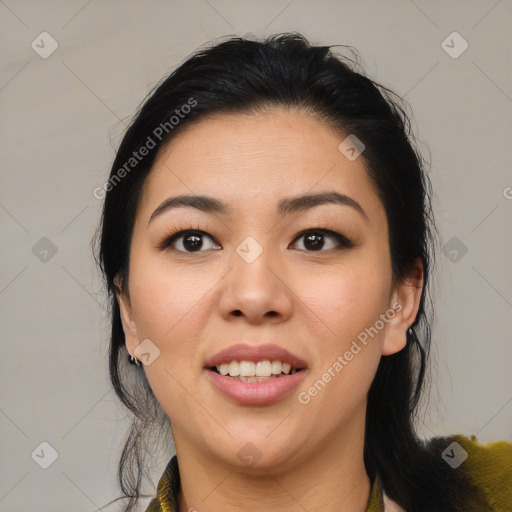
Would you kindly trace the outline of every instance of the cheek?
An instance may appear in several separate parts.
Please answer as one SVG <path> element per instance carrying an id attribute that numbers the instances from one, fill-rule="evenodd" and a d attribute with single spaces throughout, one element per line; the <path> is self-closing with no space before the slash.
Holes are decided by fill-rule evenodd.
<path id="1" fill-rule="evenodd" d="M 314 297 L 310 296 L 307 304 L 318 312 L 323 321 L 329 327 L 328 336 L 317 336 L 319 361 L 305 391 L 305 399 L 315 400 L 313 407 L 325 419 L 325 429 L 334 419 L 330 416 L 335 416 L 337 421 L 341 421 L 363 402 L 376 372 L 381 356 L 383 337 L 385 328 L 374 330 L 377 322 L 381 326 L 380 318 L 389 308 L 388 299 L 391 283 L 391 273 L 389 260 L 386 255 L 376 252 L 353 259 L 351 264 L 331 272 L 322 279 L 322 286 Z M 332 408 L 333 404 L 340 404 L 340 407 Z"/>
<path id="2" fill-rule="evenodd" d="M 385 260 L 380 264 L 377 258 L 369 262 L 362 258 L 354 258 L 353 263 L 338 266 L 316 274 L 309 272 L 309 279 L 296 279 L 294 290 L 306 306 L 305 313 L 310 315 L 312 320 L 316 320 L 318 339 L 339 350 L 356 338 L 358 334 L 374 324 L 381 314 L 387 310 L 391 279 Z M 320 336 L 321 332 L 325 331 L 325 335 Z"/>
<path id="3" fill-rule="evenodd" d="M 318 326 L 310 333 L 315 343 L 316 361 L 310 377 L 300 391 L 299 402 L 311 411 L 311 421 L 320 424 L 319 428 L 325 435 L 339 424 L 347 421 L 365 402 L 367 393 L 371 385 L 381 357 L 384 330 L 379 330 L 376 335 L 372 328 L 384 312 L 388 309 L 387 298 L 389 291 L 382 269 L 371 272 L 366 268 L 360 272 L 353 267 L 350 272 L 337 272 L 323 279 L 322 291 L 313 296 L 310 291 L 304 303 L 316 313 L 307 324 Z M 323 322 L 314 321 L 314 316 L 319 317 Z"/>
<path id="4" fill-rule="evenodd" d="M 213 287 L 215 280 L 207 275 L 194 269 L 186 270 L 173 268 L 161 261 L 155 259 L 145 258 L 142 265 L 134 257 L 130 278 L 130 293 L 132 297 L 132 307 L 140 339 L 149 338 L 163 351 L 171 351 L 175 354 L 181 351 L 193 351 L 194 339 L 198 339 L 205 312 L 204 305 L 208 299 L 208 291 Z M 182 339 L 187 339 L 187 343 L 179 343 Z"/>
<path id="5" fill-rule="evenodd" d="M 142 265 L 134 257 L 130 277 L 130 292 L 132 299 L 132 307 L 140 341 L 147 338 L 157 346 L 160 353 L 152 364 L 144 367 L 145 373 L 152 390 L 158 401 L 171 420 L 178 425 L 181 419 L 191 417 L 197 405 L 183 389 L 192 389 L 190 368 L 197 357 L 197 346 L 204 328 L 207 316 L 208 291 L 215 283 L 215 279 L 208 283 L 204 274 L 193 270 L 187 271 L 173 269 L 159 261 L 146 258 Z"/>

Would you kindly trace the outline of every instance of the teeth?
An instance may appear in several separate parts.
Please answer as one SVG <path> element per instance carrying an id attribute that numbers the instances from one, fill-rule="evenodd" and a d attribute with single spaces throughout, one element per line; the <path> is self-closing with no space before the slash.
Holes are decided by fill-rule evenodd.
<path id="1" fill-rule="evenodd" d="M 256 376 L 259 377 L 268 377 L 272 375 L 272 363 L 268 360 L 263 360 L 265 361 L 261 361 L 256 364 Z"/>
<path id="2" fill-rule="evenodd" d="M 217 369 L 221 375 L 226 375 L 228 374 L 230 369 L 230 365 L 228 364 L 222 364 L 219 366 L 217 366 Z"/>
<path id="3" fill-rule="evenodd" d="M 239 377 L 233 377 L 233 379 L 243 382 L 265 382 L 271 380 L 277 379 L 278 377 L 274 375 L 266 377 L 264 377 L 253 376 L 249 377 L 237 376 Z"/>
<path id="4" fill-rule="evenodd" d="M 282 365 L 280 361 L 273 361 L 271 366 L 271 370 L 272 374 L 277 375 L 281 373 L 282 369 Z"/>
<path id="5" fill-rule="evenodd" d="M 241 377 L 237 380 L 248 382 L 254 381 L 246 378 L 254 377 L 270 377 L 282 374 L 294 374 L 297 370 L 288 363 L 282 363 L 276 360 L 272 361 L 268 360 L 263 360 L 256 363 L 242 360 L 243 361 L 233 361 L 216 366 L 217 371 L 222 375 L 228 375 L 232 377 Z M 260 380 L 255 379 L 254 382 L 259 382 Z"/>
<path id="6" fill-rule="evenodd" d="M 240 361 L 240 376 L 247 377 L 255 376 L 256 374 L 256 366 L 254 362 L 244 361 Z"/>
<path id="7" fill-rule="evenodd" d="M 238 362 L 236 361 L 232 361 L 229 365 L 225 365 L 229 367 L 228 372 L 230 376 L 239 376 L 240 374 L 240 366 Z"/>

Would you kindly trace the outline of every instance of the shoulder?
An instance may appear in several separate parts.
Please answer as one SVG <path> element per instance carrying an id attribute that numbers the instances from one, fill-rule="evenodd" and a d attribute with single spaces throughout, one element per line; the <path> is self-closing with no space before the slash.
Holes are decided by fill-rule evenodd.
<path id="1" fill-rule="evenodd" d="M 503 512 L 512 510 L 512 443 L 503 440 L 485 443 L 480 443 L 475 436 L 467 437 L 463 435 L 455 435 L 447 437 L 440 437 L 429 440 L 428 448 L 432 455 L 439 457 L 471 487 L 476 491 L 489 510 Z"/>
<path id="2" fill-rule="evenodd" d="M 484 495 L 488 503 L 492 506 L 493 510 L 505 510 L 510 511 L 512 507 L 512 443 L 504 441 L 496 441 L 483 444 L 479 443 L 475 436 L 468 438 L 459 434 L 454 441 L 460 445 L 467 453 L 466 460 L 461 464 L 461 468 L 472 482 Z"/>
<path id="3" fill-rule="evenodd" d="M 167 464 L 163 473 L 158 482 L 156 495 L 150 502 L 144 512 L 175 512 L 178 508 L 177 498 L 180 485 L 180 479 L 178 463 L 176 455 L 173 455 Z"/>

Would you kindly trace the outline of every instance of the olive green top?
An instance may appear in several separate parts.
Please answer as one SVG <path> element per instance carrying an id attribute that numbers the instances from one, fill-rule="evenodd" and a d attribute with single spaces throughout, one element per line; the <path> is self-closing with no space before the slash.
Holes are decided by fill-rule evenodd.
<path id="1" fill-rule="evenodd" d="M 495 512 L 512 512 L 512 444 L 505 441 L 498 441 L 484 444 L 480 444 L 474 435 L 470 439 L 462 435 L 457 435 L 447 438 L 446 448 L 441 455 L 445 461 L 455 469 L 459 468 L 474 486 L 480 491 L 481 495 L 486 502 L 487 510 Z M 180 485 L 179 469 L 176 454 L 170 460 L 158 484 L 156 497 L 152 499 L 145 512 L 178 512 L 177 498 Z M 366 512 L 385 512 L 383 491 L 380 485 L 380 481 L 377 477 L 373 482 Z M 477 510 L 470 503 L 466 503 L 461 496 L 461 510 L 471 512 Z"/>

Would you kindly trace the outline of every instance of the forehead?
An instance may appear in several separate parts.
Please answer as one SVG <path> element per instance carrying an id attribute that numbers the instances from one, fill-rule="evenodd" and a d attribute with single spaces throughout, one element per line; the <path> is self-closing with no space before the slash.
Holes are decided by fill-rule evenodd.
<path id="1" fill-rule="evenodd" d="M 146 181 L 140 205 L 146 217 L 152 213 L 144 210 L 154 209 L 170 195 L 195 194 L 214 196 L 231 205 L 235 213 L 259 214 L 275 207 L 282 197 L 334 190 L 353 198 L 362 205 L 364 209 L 373 220 L 374 227 L 381 223 L 385 212 L 368 175 L 364 159 L 360 157 L 352 161 L 346 158 L 339 148 L 340 143 L 348 136 L 308 113 L 277 108 L 265 113 L 251 114 L 219 114 L 190 124 L 162 148 Z"/>

